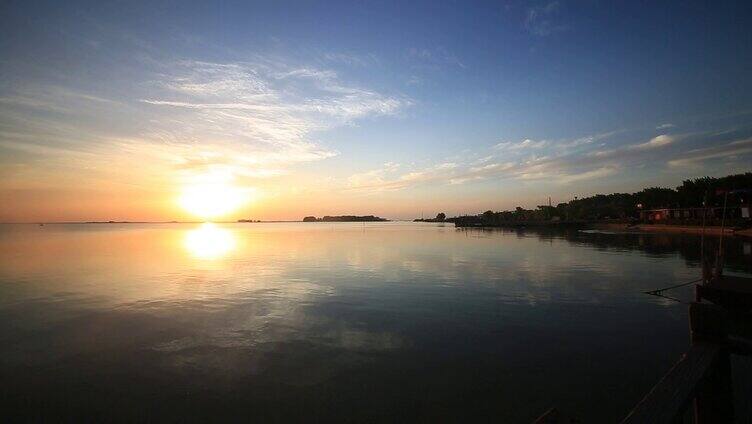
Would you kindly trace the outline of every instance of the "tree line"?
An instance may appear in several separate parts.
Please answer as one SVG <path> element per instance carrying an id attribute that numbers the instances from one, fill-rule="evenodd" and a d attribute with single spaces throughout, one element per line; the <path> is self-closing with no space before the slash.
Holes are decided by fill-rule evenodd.
<path id="1" fill-rule="evenodd" d="M 560 203 L 555 206 L 542 205 L 534 209 L 526 209 L 518 207 L 514 210 L 496 212 L 489 210 L 479 216 L 483 222 L 489 224 L 514 221 L 540 221 L 559 220 L 570 221 L 636 218 L 641 210 L 668 208 L 715 207 L 723 206 L 724 199 L 728 201 L 728 206 L 732 207 L 750 203 L 752 199 L 752 171 L 718 178 L 706 177 L 684 180 L 682 184 L 675 188 L 652 187 L 633 193 L 598 194 L 590 197 L 576 198 L 568 202 Z"/>

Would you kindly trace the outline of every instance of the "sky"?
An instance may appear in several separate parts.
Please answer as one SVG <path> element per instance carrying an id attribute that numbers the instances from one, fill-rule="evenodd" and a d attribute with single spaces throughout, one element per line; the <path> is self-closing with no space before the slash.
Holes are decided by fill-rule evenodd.
<path id="1" fill-rule="evenodd" d="M 752 171 L 752 149 L 752 5 L 744 2 L 555 1 L 340 2 L 10 1 L 0 2 L 0 222 L 115 220 L 189 220 L 205 211 L 223 219 L 298 220 L 307 215 L 372 214 L 393 219 L 474 213 L 562 202 L 596 193 L 633 192 L 649 186 L 678 186 L 684 179 Z"/>

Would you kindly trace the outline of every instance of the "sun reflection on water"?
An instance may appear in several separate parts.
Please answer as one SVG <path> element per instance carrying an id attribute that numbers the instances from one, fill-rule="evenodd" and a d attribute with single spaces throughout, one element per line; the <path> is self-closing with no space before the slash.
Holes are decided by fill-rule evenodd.
<path id="1" fill-rule="evenodd" d="M 236 241 L 232 232 L 226 229 L 221 228 L 212 223 L 204 223 L 199 227 L 186 233 L 184 241 L 184 247 L 189 251 L 191 255 L 198 259 L 211 260 L 220 259 L 232 251 L 236 245 Z"/>

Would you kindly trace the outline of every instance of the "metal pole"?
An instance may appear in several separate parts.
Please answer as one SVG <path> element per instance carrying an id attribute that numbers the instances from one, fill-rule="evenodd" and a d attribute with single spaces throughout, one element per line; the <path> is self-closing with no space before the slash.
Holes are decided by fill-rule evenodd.
<path id="1" fill-rule="evenodd" d="M 722 276 L 723 258 L 723 238 L 725 230 L 725 219 L 728 193 L 726 190 L 724 198 L 724 203 L 722 211 L 722 218 L 721 233 L 719 239 L 719 246 L 718 255 L 716 259 L 716 267 L 715 271 L 716 277 L 720 278 Z"/>

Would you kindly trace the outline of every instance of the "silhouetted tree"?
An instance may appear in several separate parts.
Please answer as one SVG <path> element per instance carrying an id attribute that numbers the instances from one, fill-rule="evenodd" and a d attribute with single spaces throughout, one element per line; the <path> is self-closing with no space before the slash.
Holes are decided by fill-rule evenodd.
<path id="1" fill-rule="evenodd" d="M 441 221 L 443 222 L 446 218 L 446 216 L 444 212 L 437 214 L 436 219 L 436 221 Z"/>
<path id="2" fill-rule="evenodd" d="M 528 210 L 517 206 L 514 211 L 493 212 L 489 210 L 477 217 L 486 225 L 496 225 L 507 222 L 550 220 L 555 217 L 565 220 L 594 220 L 608 218 L 635 218 L 638 214 L 638 204 L 644 209 L 701 207 L 707 194 L 707 206 L 722 206 L 725 192 L 731 190 L 740 190 L 736 193 L 728 197 L 728 205 L 733 206 L 743 202 L 749 202 L 750 195 L 741 190 L 752 189 L 752 172 L 718 178 L 706 177 L 683 181 L 682 185 L 675 189 L 659 187 L 647 188 L 635 193 L 615 193 L 606 195 L 600 194 L 589 197 L 575 199 L 565 203 L 559 203 L 556 207 L 540 206 L 535 210 Z"/>

